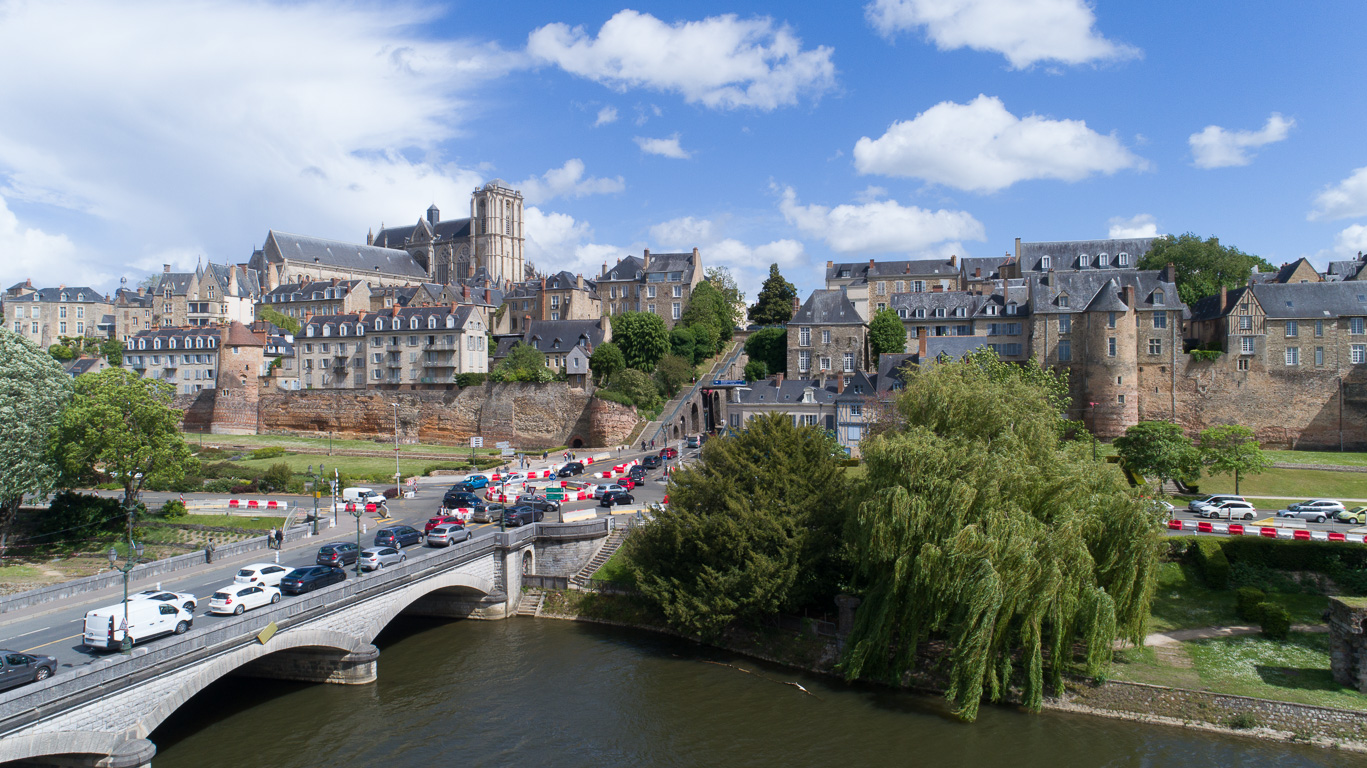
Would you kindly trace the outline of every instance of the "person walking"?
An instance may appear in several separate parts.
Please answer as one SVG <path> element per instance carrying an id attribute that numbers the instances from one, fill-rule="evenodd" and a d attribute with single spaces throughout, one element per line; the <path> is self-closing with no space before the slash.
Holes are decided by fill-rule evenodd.
<path id="1" fill-rule="evenodd" d="M 276 529 L 273 527 L 268 534 L 267 541 L 268 549 L 275 549 L 275 537 Z"/>
<path id="2" fill-rule="evenodd" d="M 211 538 L 205 547 L 206 563 L 213 563 L 213 558 L 215 547 Z"/>
<path id="3" fill-rule="evenodd" d="M 276 542 L 275 543 L 275 547 L 277 551 L 282 549 L 283 541 L 283 529 L 277 529 L 275 533 Z"/>

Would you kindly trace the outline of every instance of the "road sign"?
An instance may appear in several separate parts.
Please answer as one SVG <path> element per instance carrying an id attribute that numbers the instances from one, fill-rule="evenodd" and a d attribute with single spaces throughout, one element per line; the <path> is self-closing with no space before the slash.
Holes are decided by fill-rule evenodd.
<path id="1" fill-rule="evenodd" d="M 714 379 L 713 384 L 715 386 L 744 386 L 747 382 L 744 380 L 734 380 Z"/>
<path id="2" fill-rule="evenodd" d="M 480 436 L 472 436 L 470 439 L 470 447 L 475 448 L 483 448 L 483 438 Z"/>
<path id="3" fill-rule="evenodd" d="M 508 447 L 506 447 L 501 449 L 501 457 L 511 457 L 515 455 L 515 450 Z"/>
<path id="4" fill-rule="evenodd" d="M 507 449 L 511 447 L 511 443 L 507 441 L 496 442 L 496 447 L 500 449 Z"/>

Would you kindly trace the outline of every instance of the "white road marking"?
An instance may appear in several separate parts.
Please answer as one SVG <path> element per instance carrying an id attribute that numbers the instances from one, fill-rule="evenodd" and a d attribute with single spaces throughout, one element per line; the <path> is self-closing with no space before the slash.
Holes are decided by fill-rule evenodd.
<path id="1" fill-rule="evenodd" d="M 14 637 L 10 639 L 16 639 L 35 634 L 50 629 L 50 627 L 45 627 L 45 628 L 34 630 L 33 631 L 14 636 Z"/>

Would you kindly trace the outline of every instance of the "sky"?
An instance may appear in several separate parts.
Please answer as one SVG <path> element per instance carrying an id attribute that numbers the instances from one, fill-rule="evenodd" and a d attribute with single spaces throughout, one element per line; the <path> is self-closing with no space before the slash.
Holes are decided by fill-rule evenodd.
<path id="1" fill-rule="evenodd" d="M 1314 3 L 1073 0 L 877 0 L 849 3 L 654 3 L 633 7 L 597 2 L 420 3 L 96 0 L 0 0 L 0 271 L 0 288 L 31 277 L 36 285 L 87 285 L 108 291 L 163 267 L 245 262 L 271 229 L 357 243 L 382 225 L 412 224 L 435 202 L 445 219 L 468 216 L 471 190 L 498 177 L 526 196 L 527 257 L 539 270 L 596 274 L 625 255 L 700 248 L 704 266 L 727 265 L 752 301 L 772 263 L 804 293 L 821 286 L 826 261 L 1001 255 L 1026 242 L 1196 232 L 1280 264 L 1304 255 L 1317 265 L 1367 249 L 1367 70 L 1358 34 L 1367 26 L 1367 3 L 1326 1 Z"/>

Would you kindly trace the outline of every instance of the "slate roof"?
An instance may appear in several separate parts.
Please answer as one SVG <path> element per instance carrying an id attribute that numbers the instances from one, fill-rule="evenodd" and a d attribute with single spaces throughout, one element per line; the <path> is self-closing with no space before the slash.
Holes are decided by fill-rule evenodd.
<path id="1" fill-rule="evenodd" d="M 1175 283 L 1162 281 L 1162 270 L 1089 270 L 1078 272 L 1056 272 L 1052 274 L 1032 275 L 1030 279 L 1030 309 L 1032 313 L 1075 313 L 1089 310 L 1107 284 L 1113 282 L 1121 295 L 1126 285 L 1135 287 L 1137 310 L 1155 310 L 1160 308 L 1186 310 L 1186 306 L 1181 302 Z M 1156 294 L 1160 289 L 1163 293 L 1163 304 L 1155 304 Z M 1102 311 L 1110 311 L 1114 303 L 1102 298 L 1108 308 L 1096 307 Z M 1068 307 L 1061 306 L 1060 295 L 1068 295 Z M 1124 306 L 1122 301 L 1118 311 L 1123 311 Z"/>
<path id="2" fill-rule="evenodd" d="M 837 289 L 819 289 L 813 291 L 807 300 L 793 317 L 788 325 L 835 325 L 839 324 L 862 325 L 864 322 L 844 291 Z"/>
<path id="3" fill-rule="evenodd" d="M 74 377 L 91 372 L 92 369 L 96 369 L 101 361 L 99 358 L 91 357 L 81 357 L 71 362 L 66 368 L 67 373 Z"/>
<path id="4" fill-rule="evenodd" d="M 974 315 L 987 299 L 979 294 L 963 291 L 947 291 L 935 292 L 894 293 L 890 298 L 890 306 L 904 319 L 955 319 L 955 309 L 963 309 L 965 314 L 959 318 L 965 320 Z M 916 309 L 925 309 L 925 318 L 915 318 Z M 934 317 L 934 309 L 945 309 L 944 317 Z"/>
<path id="5" fill-rule="evenodd" d="M 560 321 L 532 321 L 524 334 L 525 343 L 538 342 L 538 347 L 543 353 L 556 354 L 568 352 L 572 347 L 581 345 L 581 340 L 586 338 L 591 348 L 597 348 L 602 342 L 605 334 L 600 320 L 564 320 Z"/>
<path id="6" fill-rule="evenodd" d="M 141 351 L 154 351 L 153 340 L 163 339 L 163 349 L 170 349 L 166 341 L 173 338 L 177 340 L 177 349 L 201 348 L 205 349 L 216 348 L 221 338 L 221 331 L 218 327 L 202 326 L 190 326 L 186 327 L 161 327 L 143 330 L 136 333 L 124 344 L 125 350 L 138 351 L 137 346 L 140 340 L 147 342 Z M 200 347 L 195 347 L 193 343 L 196 338 L 204 340 Z"/>
<path id="7" fill-rule="evenodd" d="M 108 303 L 104 295 L 89 287 L 77 286 L 68 286 L 64 288 L 46 288 L 38 289 L 31 293 L 7 298 L 7 302 L 66 303 Z M 63 293 L 67 294 L 65 301 L 61 297 Z"/>
<path id="8" fill-rule="evenodd" d="M 1021 242 L 1019 259 L 1021 274 L 1049 271 L 1041 267 L 1041 258 L 1046 255 L 1050 256 L 1050 267 L 1057 271 L 1085 269 L 1133 269 L 1151 248 L 1155 238 L 1137 238 L 1034 242 Z M 1126 254 L 1129 259 L 1128 265 L 1123 267 L 1117 264 L 1119 254 Z M 1104 253 L 1108 258 L 1104 267 L 1100 262 L 1100 257 Z"/>
<path id="9" fill-rule="evenodd" d="M 340 280 L 335 284 L 330 281 L 319 280 L 306 283 L 293 283 L 281 285 L 275 289 L 266 293 L 262 298 L 263 303 L 283 303 L 325 300 L 325 292 L 330 289 L 342 295 L 335 297 L 340 298 L 347 296 L 355 287 L 361 284 L 361 280 Z"/>
<path id="10" fill-rule="evenodd" d="M 841 393 L 837 393 L 835 401 L 847 403 L 861 401 L 877 392 L 876 377 L 871 377 L 863 371 L 856 371 L 850 378 L 850 382 Z"/>
<path id="11" fill-rule="evenodd" d="M 209 263 L 203 269 L 204 273 L 212 272 L 215 278 L 223 288 L 226 295 L 230 285 L 230 270 L 237 270 L 237 298 L 252 298 L 260 295 L 260 285 L 256 271 L 252 269 L 245 269 L 235 265 Z"/>
<path id="12" fill-rule="evenodd" d="M 358 272 L 376 272 L 380 274 L 401 276 L 421 280 L 427 278 L 427 273 L 408 252 L 390 248 L 361 245 L 284 233 L 270 230 L 263 251 L 272 248 L 285 259 L 310 264 L 317 262 L 326 266 Z"/>
<path id="13" fill-rule="evenodd" d="M 617 281 L 635 281 L 641 279 L 644 271 L 642 259 L 633 255 L 629 255 L 607 270 L 598 280 Z"/>
<path id="14" fill-rule="evenodd" d="M 139 296 L 136 290 L 124 288 L 116 289 L 115 298 L 116 303 L 122 299 L 123 305 L 132 308 L 137 308 L 150 307 L 154 306 L 155 295 L 145 292 Z"/>
<path id="15" fill-rule="evenodd" d="M 1000 275 L 1000 267 L 1010 257 L 997 257 L 964 258 L 960 260 L 960 272 L 966 280 L 978 280 L 997 279 Z M 974 275 L 977 270 L 981 270 L 981 275 Z"/>
<path id="16" fill-rule="evenodd" d="M 379 247 L 401 249 L 414 242 L 428 242 L 443 243 L 470 237 L 472 219 L 466 218 L 440 221 L 434 227 L 424 218 L 415 225 L 383 228 L 374 237 L 374 246 Z"/>
<path id="17" fill-rule="evenodd" d="M 686 253 L 662 253 L 658 254 L 651 252 L 649 266 L 643 270 L 646 274 L 659 273 L 667 273 L 678 272 L 682 273 L 682 282 L 691 282 L 695 266 L 694 254 L 690 252 Z"/>
<path id="18" fill-rule="evenodd" d="M 1337 276 L 1342 280 L 1352 280 L 1357 279 L 1359 275 L 1367 264 L 1367 260 L 1360 253 L 1358 257 L 1354 259 L 1333 261 L 1329 262 L 1326 276 L 1331 275 Z"/>
<path id="19" fill-rule="evenodd" d="M 1124 312 L 1129 309 L 1128 305 L 1123 301 L 1120 287 L 1114 279 L 1109 279 L 1094 296 L 1086 308 L 1087 311 L 1095 312 L 1102 311 L 1113 311 Z"/>
<path id="20" fill-rule="evenodd" d="M 1249 288 L 1268 318 L 1277 319 L 1315 319 L 1344 316 L 1367 316 L 1367 284 L 1355 281 L 1351 282 L 1317 283 L 1255 284 Z M 1227 310 L 1237 302 L 1229 301 Z"/>
<path id="21" fill-rule="evenodd" d="M 872 265 L 868 262 L 848 263 L 832 263 L 827 267 L 826 276 L 828 283 L 832 280 L 850 280 L 853 285 L 881 278 L 886 279 L 928 277 L 939 277 L 959 274 L 960 268 L 956 263 L 946 259 L 924 259 L 922 260 L 875 261 Z"/>
<path id="22" fill-rule="evenodd" d="M 836 397 L 836 387 L 832 380 L 825 388 L 821 388 L 818 380 L 786 379 L 780 383 L 773 379 L 757 382 L 748 389 L 737 390 L 740 403 L 752 405 L 762 404 L 775 405 L 803 405 L 803 394 L 809 388 L 814 389 L 814 403 L 808 405 L 822 404 L 833 405 Z"/>
<path id="23" fill-rule="evenodd" d="M 1248 287 L 1226 291 L 1226 306 L 1222 312 L 1219 307 L 1220 296 L 1217 294 L 1200 299 L 1191 306 L 1191 320 L 1196 321 L 1213 319 L 1228 315 L 1241 300 Z"/>

